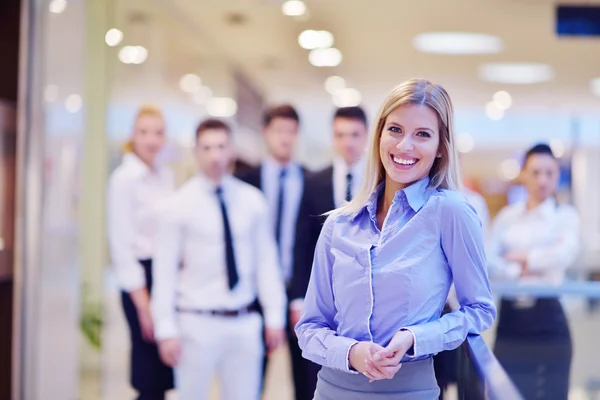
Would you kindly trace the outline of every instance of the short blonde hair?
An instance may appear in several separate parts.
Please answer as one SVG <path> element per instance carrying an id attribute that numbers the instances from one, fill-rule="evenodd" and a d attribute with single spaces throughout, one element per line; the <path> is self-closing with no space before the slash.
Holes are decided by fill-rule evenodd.
<path id="1" fill-rule="evenodd" d="M 441 85 L 437 85 L 423 79 L 411 79 L 395 87 L 385 100 L 376 118 L 370 142 L 364 183 L 358 195 L 351 201 L 338 209 L 339 213 L 347 215 L 354 214 L 367 204 L 373 194 L 386 175 L 380 153 L 380 141 L 385 121 L 391 112 L 399 107 L 410 104 L 417 105 L 426 105 L 437 113 L 440 130 L 440 149 L 441 158 L 436 158 L 429 175 L 433 187 L 443 189 L 457 190 L 461 187 L 458 154 L 454 144 L 453 107 L 449 95 Z"/>
<path id="2" fill-rule="evenodd" d="M 152 105 L 142 105 L 139 109 L 134 120 L 134 126 L 141 117 L 147 116 L 152 116 L 157 117 L 164 120 L 163 114 L 160 108 Z M 123 152 L 128 153 L 133 152 L 133 144 L 131 139 L 123 144 L 122 149 Z"/>

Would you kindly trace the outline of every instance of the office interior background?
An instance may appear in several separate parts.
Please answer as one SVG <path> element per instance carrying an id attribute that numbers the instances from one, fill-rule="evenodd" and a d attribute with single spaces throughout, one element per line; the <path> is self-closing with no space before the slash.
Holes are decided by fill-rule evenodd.
<path id="1" fill-rule="evenodd" d="M 107 250 L 105 224 L 105 197 L 107 177 L 120 160 L 122 144 L 128 139 L 138 106 L 149 103 L 162 107 L 166 118 L 169 144 L 163 155 L 176 171 L 179 184 L 191 176 L 195 168 L 192 153 L 196 124 L 207 116 L 221 117 L 232 124 L 238 157 L 249 164 L 258 162 L 264 150 L 261 143 L 262 112 L 267 105 L 281 102 L 292 103 L 301 114 L 301 137 L 297 158 L 311 170 L 322 168 L 331 161 L 331 122 L 335 107 L 362 105 L 372 120 L 390 88 L 411 77 L 423 77 L 445 86 L 454 101 L 456 137 L 466 184 L 484 196 L 493 217 L 503 206 L 520 197 L 518 177 L 523 150 L 536 142 L 548 142 L 562 164 L 560 200 L 576 205 L 582 221 L 582 254 L 568 275 L 573 282 L 590 282 L 600 271 L 600 1 L 585 1 L 586 10 L 571 15 L 560 8 L 582 7 L 582 2 L 539 0 L 366 1 L 200 0 L 3 0 L 0 5 L 0 47 L 4 61 L 0 65 L 0 206 L 1 368 L 0 399 L 124 399 L 132 397 L 128 384 L 126 327 Z M 600 315 L 590 310 L 588 297 L 572 290 L 562 297 L 569 315 L 575 349 L 571 378 L 573 399 L 591 399 L 600 378 L 600 346 L 594 338 L 600 330 Z M 286 353 L 270 368 L 266 391 L 269 399 L 291 399 Z"/>

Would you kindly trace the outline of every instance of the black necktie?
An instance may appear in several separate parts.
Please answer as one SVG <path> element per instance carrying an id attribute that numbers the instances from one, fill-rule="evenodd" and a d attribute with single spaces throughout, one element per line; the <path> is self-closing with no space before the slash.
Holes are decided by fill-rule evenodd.
<path id="1" fill-rule="evenodd" d="M 285 185 L 286 169 L 284 168 L 280 170 L 279 181 L 279 190 L 277 202 L 276 227 L 275 226 L 276 232 L 275 231 L 276 240 L 279 247 L 280 245 L 281 238 L 282 220 L 284 201 L 284 193 Z"/>
<path id="2" fill-rule="evenodd" d="M 221 187 L 219 187 L 215 190 L 220 203 L 222 215 L 224 231 L 225 247 L 226 259 L 227 273 L 229 288 L 233 289 L 239 281 L 239 277 L 237 272 L 234 252 L 233 247 L 233 240 L 226 207 L 223 197 L 223 191 Z"/>
<path id="3" fill-rule="evenodd" d="M 346 176 L 347 182 L 346 197 L 346 201 L 350 202 L 352 199 L 352 180 L 353 178 L 352 173 L 348 173 Z"/>

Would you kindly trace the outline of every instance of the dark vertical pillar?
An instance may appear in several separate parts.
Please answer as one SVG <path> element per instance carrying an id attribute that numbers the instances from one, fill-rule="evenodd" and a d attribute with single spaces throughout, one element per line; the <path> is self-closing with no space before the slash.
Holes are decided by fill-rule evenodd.
<path id="1" fill-rule="evenodd" d="M 20 22 L 21 6 L 21 0 L 0 0 L 0 71 L 0 128 L 0 282 L 0 348 L 0 400 L 11 400 L 12 361 L 13 289 L 14 236 L 16 137 L 16 110 L 18 87 Z"/>

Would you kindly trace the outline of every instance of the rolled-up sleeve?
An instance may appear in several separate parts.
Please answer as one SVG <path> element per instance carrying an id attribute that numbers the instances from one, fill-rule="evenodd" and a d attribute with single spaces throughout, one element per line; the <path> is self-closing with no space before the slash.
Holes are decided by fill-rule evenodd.
<path id="1" fill-rule="evenodd" d="M 473 207 L 461 196 L 449 195 L 442 204 L 442 222 L 441 245 L 452 273 L 458 301 L 461 307 L 443 316 L 437 320 L 413 326 L 405 327 L 413 333 L 415 340 L 415 344 L 408 356 L 419 357 L 457 348 L 466 338 L 468 334 L 479 334 L 491 326 L 496 316 L 496 311 L 489 284 L 481 223 Z"/>
<path id="2" fill-rule="evenodd" d="M 254 246 L 257 258 L 256 260 L 258 271 L 258 296 L 264 312 L 265 325 L 270 328 L 279 328 L 281 329 L 285 327 L 286 305 L 286 297 L 282 274 L 279 262 L 277 246 L 274 236 L 272 232 L 266 200 L 261 195 L 256 197 L 258 211 L 255 221 L 255 233 L 254 238 L 256 241 Z"/>
<path id="3" fill-rule="evenodd" d="M 123 174 L 116 174 L 111 177 L 108 187 L 107 212 L 107 231 L 111 257 L 119 285 L 124 291 L 129 292 L 146 287 L 144 271 L 135 254 L 136 223 L 133 202 L 135 180 Z"/>
<path id="4" fill-rule="evenodd" d="M 331 239 L 335 222 L 335 216 L 330 216 L 326 221 L 317 243 L 312 269 L 301 318 L 295 328 L 303 356 L 308 359 L 320 365 L 351 373 L 356 373 L 350 370 L 348 358 L 350 349 L 357 341 L 353 339 L 337 335 L 334 318 L 336 313 L 332 283 L 332 273 L 333 261 L 331 253 Z"/>

